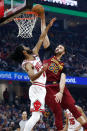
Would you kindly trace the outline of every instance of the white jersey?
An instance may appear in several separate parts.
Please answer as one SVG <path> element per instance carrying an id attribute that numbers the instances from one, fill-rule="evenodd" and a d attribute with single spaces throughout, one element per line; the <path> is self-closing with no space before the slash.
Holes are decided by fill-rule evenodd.
<path id="1" fill-rule="evenodd" d="M 30 61 L 26 60 L 25 59 L 22 63 L 22 67 L 25 71 L 25 64 L 27 63 L 31 63 L 33 65 L 34 69 L 34 74 L 38 73 L 43 67 L 42 63 L 41 62 L 39 57 L 34 55 L 35 60 Z M 41 76 L 34 81 L 32 82 L 37 83 L 38 83 L 38 82 L 42 84 L 45 84 L 46 82 L 46 73 L 44 71 Z"/>
<path id="2" fill-rule="evenodd" d="M 29 97 L 31 101 L 30 111 L 34 112 L 32 111 L 38 111 L 43 112 L 45 109 L 44 105 L 45 107 L 45 102 L 46 90 L 45 86 L 46 80 L 46 74 L 44 71 L 41 76 L 34 81 L 33 80 L 32 85 L 29 89 Z M 24 60 L 22 64 L 22 68 L 25 69 L 25 64 L 27 63 L 31 63 L 33 66 L 34 70 L 34 74 L 38 73 L 43 67 L 42 63 L 41 62 L 39 57 L 38 56 L 34 56 L 35 59 L 31 61 L 25 60 Z"/>
<path id="3" fill-rule="evenodd" d="M 20 131 L 24 131 L 25 124 L 27 123 L 27 120 L 22 120 L 19 122 L 20 130 Z"/>
<path id="4" fill-rule="evenodd" d="M 80 124 L 74 117 L 71 112 L 67 109 L 65 112 L 67 113 L 68 119 L 68 131 L 75 131 L 76 127 L 78 127 Z M 79 131 L 83 131 L 83 127 L 82 126 L 79 130 Z"/>

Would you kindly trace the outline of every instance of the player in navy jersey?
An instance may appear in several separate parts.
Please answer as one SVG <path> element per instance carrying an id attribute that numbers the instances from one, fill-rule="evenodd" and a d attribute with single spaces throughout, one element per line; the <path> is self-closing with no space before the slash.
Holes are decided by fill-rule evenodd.
<path id="1" fill-rule="evenodd" d="M 62 45 L 58 45 L 55 50 L 56 51 L 53 51 L 53 47 L 52 49 L 49 41 L 48 36 L 46 36 L 44 42 L 43 40 L 43 45 L 45 49 L 45 54 L 46 54 L 45 58 L 46 60 L 43 61 L 43 63 L 48 63 L 48 69 L 46 71 L 47 78 L 46 87 L 47 92 L 46 97 L 46 103 L 52 111 L 54 113 L 55 119 L 55 124 L 57 128 L 58 131 L 62 131 L 63 129 L 62 112 L 62 108 L 65 109 L 69 109 L 70 111 L 77 120 L 78 121 L 79 121 L 82 126 L 86 129 L 87 129 L 87 123 L 86 121 L 81 114 L 77 109 L 75 106 L 75 101 L 73 97 L 71 95 L 69 91 L 66 87 L 65 85 L 66 77 L 66 69 L 64 65 L 64 62 L 61 61 L 62 56 L 66 53 L 66 50 L 64 46 Z M 43 31 L 46 26 L 45 21 L 45 16 L 43 16 L 44 18 L 41 24 L 45 26 L 41 26 L 44 27 L 41 31 Z M 47 59 L 47 54 L 49 58 L 50 55 L 50 57 L 51 58 Z"/>

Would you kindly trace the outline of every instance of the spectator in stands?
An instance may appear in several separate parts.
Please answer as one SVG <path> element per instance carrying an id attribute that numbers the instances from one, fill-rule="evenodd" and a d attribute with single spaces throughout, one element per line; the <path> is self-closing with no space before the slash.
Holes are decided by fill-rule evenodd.
<path id="1" fill-rule="evenodd" d="M 9 93 L 7 89 L 7 87 L 3 93 L 3 96 L 5 104 L 9 103 Z"/>
<path id="2" fill-rule="evenodd" d="M 28 92 L 25 90 L 23 94 L 23 99 L 24 103 L 27 103 L 29 97 L 28 96 Z"/>
<path id="3" fill-rule="evenodd" d="M 2 118 L 2 114 L 0 112 L 0 126 L 4 123 L 4 119 Z"/>
<path id="4" fill-rule="evenodd" d="M 45 130 L 46 126 L 43 120 L 40 120 L 39 127 L 39 128 L 43 130 L 44 128 Z"/>

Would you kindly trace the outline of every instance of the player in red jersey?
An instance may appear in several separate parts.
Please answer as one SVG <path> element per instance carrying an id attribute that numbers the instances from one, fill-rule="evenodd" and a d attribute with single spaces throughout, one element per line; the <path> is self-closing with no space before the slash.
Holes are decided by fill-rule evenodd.
<path id="1" fill-rule="evenodd" d="M 46 88 L 47 92 L 46 97 L 46 103 L 52 111 L 54 113 L 55 119 L 55 124 L 57 128 L 58 131 L 63 131 L 63 127 L 62 114 L 62 108 L 65 109 L 69 109 L 70 111 L 76 119 L 78 121 L 79 121 L 82 126 L 86 129 L 87 129 L 87 125 L 86 121 L 79 111 L 77 109 L 75 106 L 75 101 L 73 97 L 71 95 L 69 91 L 66 87 L 65 85 L 66 77 L 66 69 L 63 62 L 62 63 L 61 58 L 66 52 L 65 47 L 62 45 L 58 45 L 55 50 L 54 55 L 51 57 L 51 56 L 53 52 L 53 47 L 52 49 L 49 41 L 48 36 L 46 36 L 44 42 L 43 41 L 43 45 L 45 49 L 46 50 L 48 50 L 44 53 L 46 53 L 46 57 L 45 57 L 46 59 L 47 55 L 50 55 L 51 58 L 50 58 L 46 60 L 44 60 L 44 63 L 48 63 L 48 69 L 46 70 L 47 80 Z M 44 28 L 46 28 L 45 20 L 45 16 L 43 16 L 44 18 L 41 24 L 45 25 L 40 27 L 45 27 L 41 30 L 43 33 Z"/>

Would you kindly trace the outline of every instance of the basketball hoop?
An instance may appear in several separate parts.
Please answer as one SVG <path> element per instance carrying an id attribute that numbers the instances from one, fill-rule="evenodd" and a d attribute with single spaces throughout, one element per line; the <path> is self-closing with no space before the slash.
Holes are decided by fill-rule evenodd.
<path id="1" fill-rule="evenodd" d="M 44 9 L 42 5 L 38 4 L 37 3 L 34 7 L 33 5 L 32 11 L 29 11 L 25 12 L 18 17 L 19 18 L 14 18 L 14 20 L 18 26 L 19 30 L 18 34 L 18 38 L 20 36 L 23 38 L 31 38 L 32 36 L 32 32 L 38 17 L 40 17 L 44 15 Z"/>
<path id="2" fill-rule="evenodd" d="M 17 18 L 14 18 L 14 20 L 18 26 L 19 30 L 18 35 L 17 37 L 21 36 L 23 38 L 31 38 L 32 36 L 32 32 L 38 17 L 38 14 L 35 12 L 30 11 L 26 12 L 22 14 Z"/>

